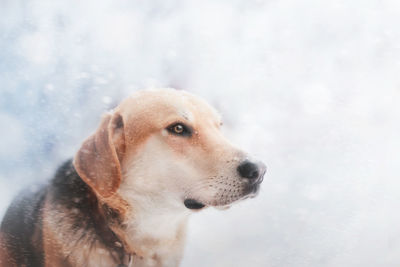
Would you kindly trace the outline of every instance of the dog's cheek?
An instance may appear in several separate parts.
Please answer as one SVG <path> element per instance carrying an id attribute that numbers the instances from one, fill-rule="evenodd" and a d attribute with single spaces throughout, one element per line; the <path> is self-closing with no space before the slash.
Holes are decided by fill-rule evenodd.
<path id="1" fill-rule="evenodd" d="M 190 150 L 189 142 L 188 142 L 187 138 L 178 136 L 170 136 L 166 137 L 166 142 L 169 147 L 171 150 L 172 151 L 180 156 L 184 156 L 189 154 L 188 151 L 189 150 Z"/>

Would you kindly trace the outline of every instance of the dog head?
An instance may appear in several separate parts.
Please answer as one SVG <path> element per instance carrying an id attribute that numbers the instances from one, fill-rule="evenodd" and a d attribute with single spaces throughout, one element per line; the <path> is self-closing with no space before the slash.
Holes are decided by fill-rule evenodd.
<path id="1" fill-rule="evenodd" d="M 231 144 L 221 133 L 220 128 L 222 124 L 219 114 L 203 100 L 188 93 L 171 89 L 140 91 L 125 100 L 114 110 L 104 116 L 98 130 L 85 141 L 75 156 L 74 163 L 76 170 L 85 182 L 104 200 L 119 194 L 127 203 L 133 203 L 137 206 L 149 204 L 196 210 L 206 206 L 223 207 L 242 199 L 254 196 L 258 192 L 266 167 L 260 162 L 250 159 L 248 155 Z"/>

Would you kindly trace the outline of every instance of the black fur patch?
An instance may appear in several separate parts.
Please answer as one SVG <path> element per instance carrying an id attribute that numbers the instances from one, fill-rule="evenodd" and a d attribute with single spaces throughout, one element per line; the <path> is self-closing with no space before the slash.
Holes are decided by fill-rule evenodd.
<path id="1" fill-rule="evenodd" d="M 71 160 L 60 167 L 55 176 L 50 187 L 50 193 L 52 202 L 63 207 L 64 208 L 69 211 L 73 210 L 75 215 L 69 219 L 73 219 L 73 227 L 72 231 L 76 231 L 79 229 L 85 229 L 85 231 L 79 231 L 84 235 L 93 235 L 92 239 L 98 239 L 107 245 L 109 238 L 104 238 L 105 236 L 110 235 L 108 228 L 110 224 L 120 224 L 120 217 L 118 212 L 110 207 L 106 204 L 99 205 L 97 197 L 90 187 L 83 181 L 77 173 L 73 165 Z"/>
<path id="2" fill-rule="evenodd" d="M 50 207 L 65 213 L 68 219 L 72 219 L 71 234 L 76 234 L 78 230 L 85 229 L 79 232 L 83 236 L 77 236 L 77 240 L 86 237 L 94 241 L 98 240 L 106 244 L 115 239 L 112 232 L 108 231 L 108 223 L 119 223 L 119 214 L 114 210 L 104 204 L 100 207 L 96 196 L 89 186 L 79 177 L 72 163 L 72 160 L 67 160 L 57 171 L 54 177 L 47 186 L 42 186 L 37 192 L 25 191 L 20 194 L 13 202 L 7 211 L 1 225 L 0 231 L 3 233 L 7 248 L 12 257 L 16 260 L 17 266 L 36 267 L 44 266 L 42 226 L 42 210 L 45 199 L 50 203 Z M 59 218 L 55 218 L 61 225 L 63 222 L 63 216 Z"/>
<path id="3" fill-rule="evenodd" d="M 35 192 L 29 191 L 25 191 L 16 197 L 14 201 L 8 209 L 4 217 L 0 228 L 3 235 L 6 246 L 10 255 L 18 266 L 36 267 L 43 266 L 44 262 L 42 242 L 42 219 L 41 212 L 44 202 L 46 193 L 46 189 L 44 187 Z"/>

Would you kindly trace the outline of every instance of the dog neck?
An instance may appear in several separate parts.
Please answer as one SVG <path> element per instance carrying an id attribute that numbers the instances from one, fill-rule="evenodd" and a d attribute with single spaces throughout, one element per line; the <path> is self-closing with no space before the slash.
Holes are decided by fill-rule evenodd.
<path id="1" fill-rule="evenodd" d="M 145 260 L 150 261 L 149 265 L 153 264 L 156 266 L 177 266 L 182 256 L 186 233 L 187 221 L 191 211 L 182 208 L 181 206 L 177 207 L 174 203 L 165 202 L 165 199 L 154 197 L 150 201 L 143 196 L 129 192 L 119 192 L 130 204 L 132 207 L 126 215 L 122 224 L 123 228 L 121 234 L 118 229 L 114 230 L 121 236 L 124 236 L 124 241 L 129 249 L 139 255 Z"/>

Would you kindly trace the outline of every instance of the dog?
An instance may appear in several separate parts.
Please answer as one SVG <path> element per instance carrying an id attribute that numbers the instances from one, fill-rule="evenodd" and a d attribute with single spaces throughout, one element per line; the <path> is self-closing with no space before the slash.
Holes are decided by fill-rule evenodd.
<path id="1" fill-rule="evenodd" d="M 259 190 L 266 168 L 262 162 L 253 160 L 244 152 L 229 143 L 221 133 L 220 128 L 222 124 L 220 115 L 202 99 L 186 92 L 170 89 L 138 91 L 122 102 L 112 111 L 104 115 L 97 130 L 84 141 L 72 160 L 65 162 L 57 171 L 52 180 L 35 191 L 24 192 L 13 201 L 3 219 L 0 230 L 0 262 L 2 267 L 23 267 L 116 266 L 178 266 L 182 258 L 188 217 L 191 213 L 209 207 L 225 208 L 233 203 L 256 195 Z"/>

